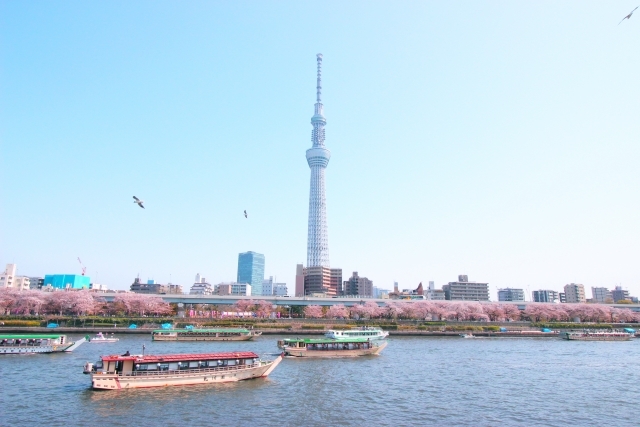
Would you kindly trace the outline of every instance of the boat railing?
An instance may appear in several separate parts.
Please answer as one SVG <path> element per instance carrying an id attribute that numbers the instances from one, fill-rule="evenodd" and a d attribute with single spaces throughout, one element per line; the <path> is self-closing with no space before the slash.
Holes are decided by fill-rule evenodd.
<path id="1" fill-rule="evenodd" d="M 224 373 L 240 371 L 264 365 L 269 362 L 259 361 L 253 364 L 243 365 L 229 366 L 206 368 L 175 370 L 134 371 L 129 373 L 119 373 L 116 375 L 123 377 L 139 376 L 152 377 L 156 376 L 193 375 L 215 373 Z M 114 374 L 114 372 L 105 372 L 108 374 Z"/>

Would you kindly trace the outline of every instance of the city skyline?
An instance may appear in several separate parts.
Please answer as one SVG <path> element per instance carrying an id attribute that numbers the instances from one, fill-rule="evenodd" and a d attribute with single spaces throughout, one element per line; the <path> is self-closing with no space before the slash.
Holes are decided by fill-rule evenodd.
<path id="1" fill-rule="evenodd" d="M 8 41 L 2 53 L 0 191 L 0 264 L 17 263 L 19 275 L 80 274 L 79 256 L 92 279 L 113 289 L 127 289 L 139 271 L 159 282 L 189 285 L 197 271 L 214 284 L 234 279 L 238 254 L 251 249 L 270 260 L 266 272 L 294 289 L 296 264 L 304 262 L 308 223 L 309 171 L 300 158 L 308 137 L 311 69 L 310 58 L 320 51 L 328 62 L 322 77 L 331 132 L 332 168 L 326 179 L 327 216 L 331 218 L 331 261 L 348 275 L 356 270 L 380 289 L 408 288 L 434 280 L 438 288 L 463 274 L 489 284 L 492 301 L 500 288 L 522 288 L 529 299 L 535 289 L 561 290 L 569 283 L 612 289 L 618 285 L 640 296 L 640 279 L 636 259 L 640 249 L 640 185 L 635 168 L 640 159 L 638 112 L 640 59 L 632 55 L 640 28 L 635 18 L 618 23 L 633 3 L 572 2 L 423 4 L 411 2 L 326 3 L 324 10 L 293 2 L 245 5 L 194 2 L 184 5 L 148 3 L 122 4 L 78 4 L 64 1 L 31 7 L 18 1 L 0 4 L 0 36 Z M 145 201 L 145 210 L 130 202 L 133 194 Z"/>

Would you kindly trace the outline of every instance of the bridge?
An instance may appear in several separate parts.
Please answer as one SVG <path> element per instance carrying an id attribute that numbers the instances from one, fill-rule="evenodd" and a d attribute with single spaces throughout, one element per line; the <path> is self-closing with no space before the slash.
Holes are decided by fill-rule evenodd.
<path id="1" fill-rule="evenodd" d="M 172 294 L 144 294 L 161 297 L 166 303 L 200 304 L 223 305 L 232 305 L 241 300 L 251 300 L 256 301 L 261 300 L 268 301 L 277 306 L 307 306 L 311 305 L 330 306 L 341 304 L 348 307 L 372 301 L 381 306 L 388 304 L 390 302 L 406 302 L 413 303 L 426 300 L 379 299 L 369 298 L 345 297 L 300 297 L 278 296 L 270 296 L 204 295 Z M 640 304 L 606 304 L 613 307 L 623 309 L 629 309 L 635 312 L 640 312 Z M 521 310 L 525 310 L 527 305 L 533 302 L 498 302 L 501 304 L 510 304 L 515 305 Z M 98 294 L 108 302 L 112 302 L 118 294 L 115 293 Z M 492 303 L 498 303 L 494 301 L 487 302 L 480 301 L 481 304 Z M 471 301 L 442 301 L 445 302 L 473 302 Z M 439 302 L 442 300 L 432 300 Z"/>

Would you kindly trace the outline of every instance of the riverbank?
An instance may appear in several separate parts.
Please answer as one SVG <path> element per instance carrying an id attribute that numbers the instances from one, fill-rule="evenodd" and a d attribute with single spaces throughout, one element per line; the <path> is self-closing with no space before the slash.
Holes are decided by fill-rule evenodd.
<path id="1" fill-rule="evenodd" d="M 1 327 L 0 334 L 15 333 L 50 333 L 79 334 L 83 335 L 90 334 L 95 334 L 99 332 L 128 335 L 139 335 L 150 334 L 156 328 L 120 328 L 116 327 L 108 328 L 86 327 L 59 327 L 55 328 L 37 327 Z M 468 331 L 475 337 L 493 337 L 502 338 L 515 337 L 558 338 L 558 331 L 548 332 L 542 332 L 535 330 L 521 330 L 519 331 L 496 332 L 490 331 Z M 262 335 L 310 335 L 320 336 L 324 335 L 325 330 L 321 329 L 312 330 L 299 328 L 264 328 L 266 329 L 255 328 L 256 331 L 262 332 Z M 389 330 L 390 336 L 413 336 L 436 337 L 458 337 L 465 331 L 434 331 L 412 330 Z"/>

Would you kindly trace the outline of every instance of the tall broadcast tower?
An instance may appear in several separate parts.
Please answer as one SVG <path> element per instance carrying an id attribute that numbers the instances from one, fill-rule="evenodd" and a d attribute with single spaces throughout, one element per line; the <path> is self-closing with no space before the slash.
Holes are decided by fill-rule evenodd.
<path id="1" fill-rule="evenodd" d="M 310 186 L 308 232 L 307 255 L 307 267 L 329 267 L 328 229 L 326 215 L 325 180 L 325 170 L 330 159 L 330 151 L 324 147 L 326 120 L 323 115 L 323 106 L 321 102 L 321 76 L 322 54 L 317 54 L 317 98 L 315 106 L 315 113 L 311 119 L 312 129 L 312 147 L 306 151 L 306 158 L 311 171 Z"/>

